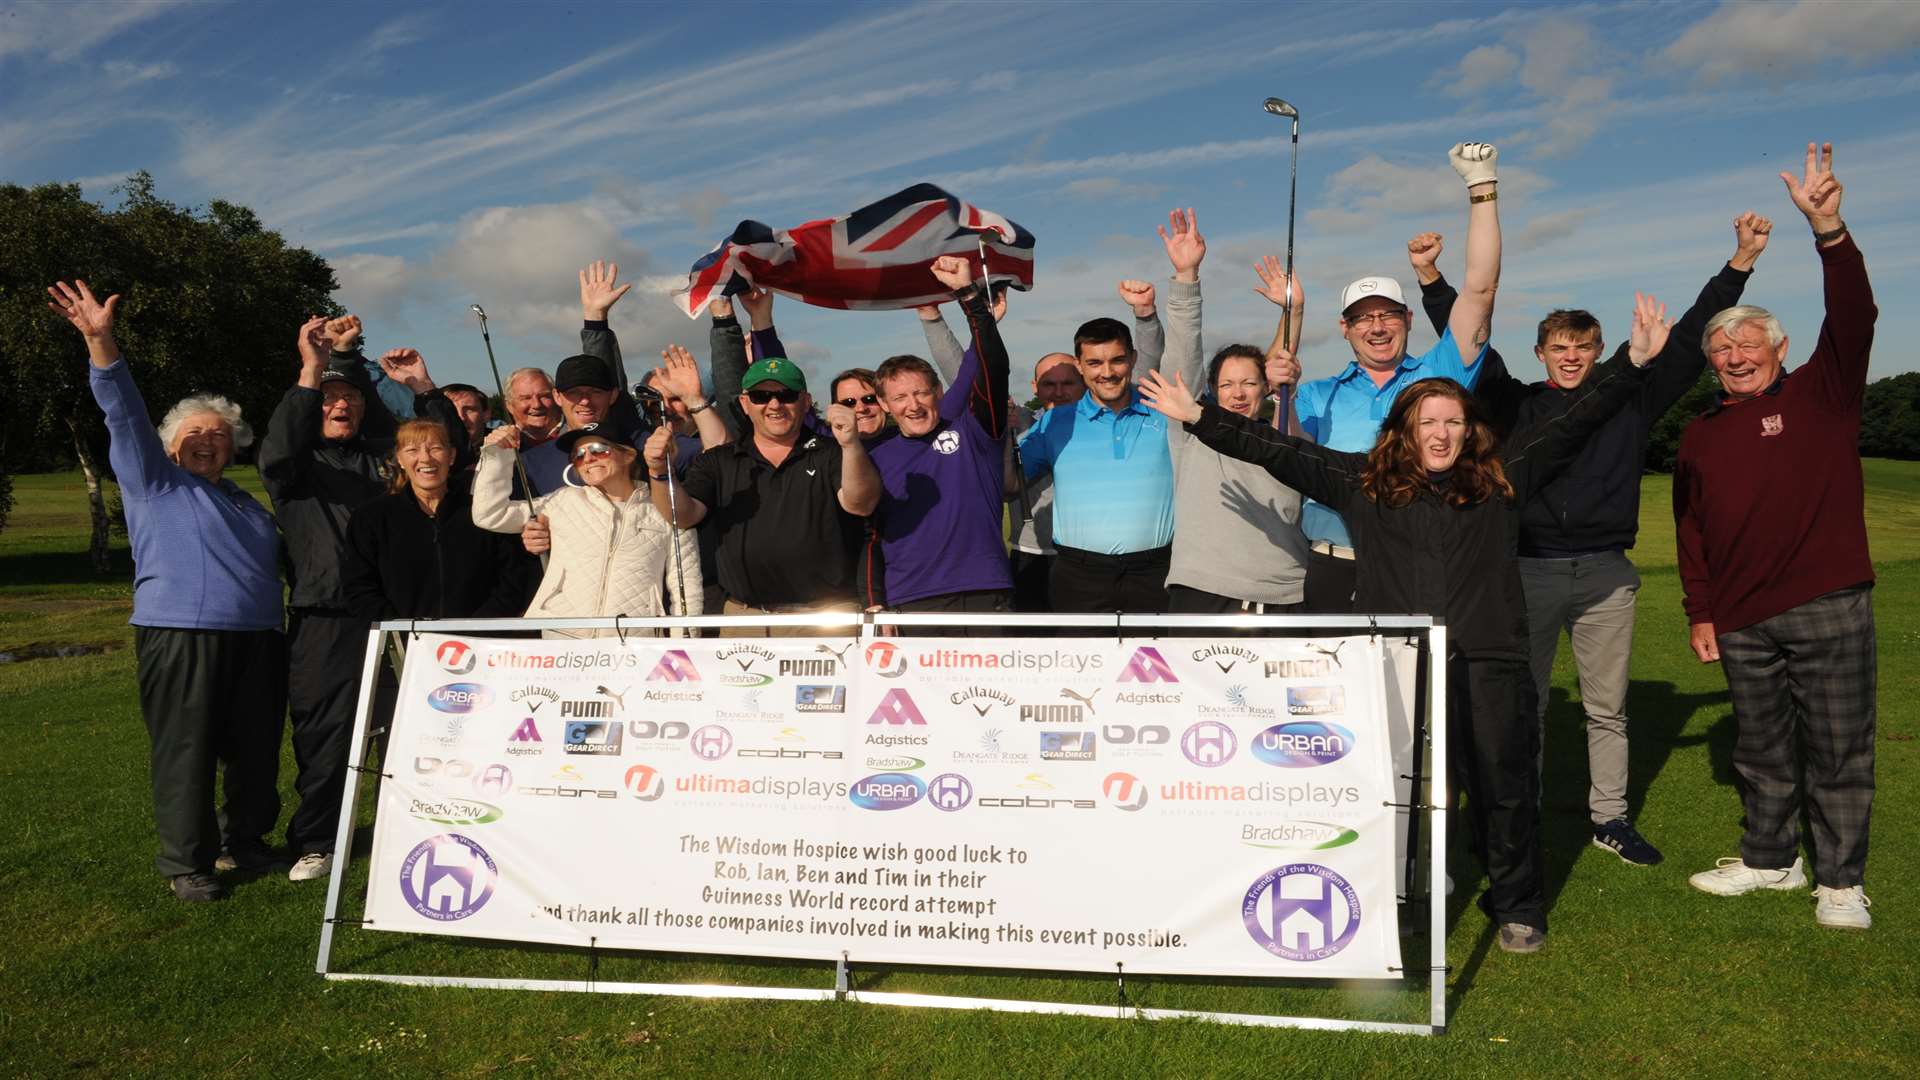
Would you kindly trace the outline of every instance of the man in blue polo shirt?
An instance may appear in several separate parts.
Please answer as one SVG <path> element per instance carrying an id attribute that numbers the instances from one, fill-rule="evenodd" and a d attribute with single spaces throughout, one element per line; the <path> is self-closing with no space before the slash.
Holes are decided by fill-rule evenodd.
<path id="1" fill-rule="evenodd" d="M 1136 357 L 1127 327 L 1108 317 L 1084 323 L 1075 334 L 1075 359 L 1088 390 L 1075 406 L 1060 406 L 1044 413 L 1020 444 L 1024 471 L 1029 480 L 1051 473 L 1054 493 L 1053 537 L 1057 553 L 1049 582 L 1053 609 L 1060 611 L 1105 612 L 1164 612 L 1167 608 L 1166 582 L 1173 531 L 1173 473 L 1165 418 L 1138 402 L 1131 380 Z"/>
<path id="2" fill-rule="evenodd" d="M 1407 355 L 1409 312 L 1397 281 L 1386 277 L 1364 277 L 1348 285 L 1341 295 L 1341 331 L 1354 357 L 1340 374 L 1303 384 L 1298 391 L 1294 406 L 1306 434 L 1324 447 L 1361 453 L 1372 449 L 1380 426 L 1401 390 L 1420 379 L 1446 377 L 1473 388 L 1489 337 L 1494 298 L 1501 266 L 1501 240 L 1497 209 L 1496 149 L 1489 143 L 1459 143 L 1449 151 L 1450 162 L 1468 188 L 1470 198 L 1465 280 L 1445 331 L 1434 347 L 1416 357 Z M 1302 508 L 1301 527 L 1311 545 L 1303 601 L 1307 611 L 1318 613 L 1351 612 L 1356 575 L 1352 541 L 1339 513 L 1310 500 Z"/>

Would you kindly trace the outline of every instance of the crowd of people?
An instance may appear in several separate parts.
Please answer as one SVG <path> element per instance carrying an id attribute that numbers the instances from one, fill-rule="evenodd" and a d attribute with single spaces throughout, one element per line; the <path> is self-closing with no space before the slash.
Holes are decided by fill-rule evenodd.
<path id="1" fill-rule="evenodd" d="M 1553 310 L 1536 327 L 1541 381 L 1518 378 L 1490 343 L 1502 259 L 1496 148 L 1463 142 L 1448 153 L 1467 193 L 1466 274 L 1457 290 L 1436 270 L 1442 236 L 1419 233 L 1406 252 L 1438 341 L 1421 354 L 1407 348 L 1413 314 L 1394 275 L 1363 276 L 1340 291 L 1338 327 L 1352 357 L 1336 375 L 1303 382 L 1297 354 L 1307 297 L 1272 257 L 1256 266 L 1260 293 L 1280 310 L 1271 342 L 1203 349 L 1201 271 L 1207 247 L 1193 210 L 1176 210 L 1161 230 L 1171 280 L 1118 284 L 1132 319 L 1091 318 L 1031 368 L 1032 408 L 1010 401 L 1011 359 L 996 327 L 1008 301 L 964 257 L 942 256 L 928 268 L 967 324 L 964 348 L 936 305 L 918 309 L 930 359 L 906 353 L 834 376 L 822 411 L 773 327 L 773 295 L 755 288 L 712 304 L 707 373 L 678 345 L 632 383 L 608 315 L 630 288 L 603 262 L 580 271 L 581 352 L 506 380 L 501 423 L 477 387 L 436 384 L 418 351 L 363 355 L 357 317 L 313 318 L 298 330 L 299 374 L 272 417 L 257 459 L 273 514 L 223 475 L 253 434 L 225 397 L 188 397 L 154 425 L 112 334 L 118 296 L 100 301 L 82 280 L 47 291 L 87 343 L 137 563 L 134 614 L 141 705 L 150 735 L 159 869 L 185 901 L 224 896 L 217 871 L 285 866 L 296 881 L 330 873 L 369 622 L 382 619 L 874 612 L 1419 613 L 1445 618 L 1452 766 L 1489 882 L 1480 900 L 1507 951 L 1539 950 L 1548 928 L 1539 832 L 1546 687 L 1563 629 L 1571 641 L 1586 717 L 1593 844 L 1636 866 L 1663 860 L 1629 818 L 1627 700 L 1635 610 L 1640 468 L 1651 428 L 1710 367 L 1721 393 L 1684 431 L 1673 488 L 1678 552 L 1693 651 L 1723 668 L 1732 693 L 1745 824 L 1738 855 L 1690 878 L 1713 895 L 1806 888 L 1799 824 L 1803 801 L 1811 824 L 1817 922 L 1868 928 L 1863 882 L 1873 785 L 1875 641 L 1857 438 L 1875 311 L 1862 256 L 1843 221 L 1831 147 L 1809 145 L 1803 171 L 1780 176 L 1811 228 L 1824 273 L 1826 318 L 1810 357 L 1788 375 L 1788 337 L 1770 312 L 1739 302 L 1773 225 L 1752 211 L 1734 218 L 1735 251 L 1675 322 L 1656 299 L 1636 294 L 1629 332 L 1607 361 L 1600 322 L 1586 310 Z M 273 845 L 282 718 L 290 715 L 298 775 L 284 853 Z M 215 766 L 223 766 L 225 805 L 215 813 Z M 809 633 L 740 625 L 722 634 Z"/>

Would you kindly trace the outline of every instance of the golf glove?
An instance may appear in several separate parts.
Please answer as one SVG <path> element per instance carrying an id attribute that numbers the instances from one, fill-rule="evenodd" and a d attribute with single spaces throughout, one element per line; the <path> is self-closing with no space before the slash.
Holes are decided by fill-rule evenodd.
<path id="1" fill-rule="evenodd" d="M 1449 151 L 1449 159 L 1454 170 L 1469 187 L 1479 184 L 1498 181 L 1495 169 L 1498 153 L 1492 144 L 1480 142 L 1464 142 L 1455 144 Z"/>

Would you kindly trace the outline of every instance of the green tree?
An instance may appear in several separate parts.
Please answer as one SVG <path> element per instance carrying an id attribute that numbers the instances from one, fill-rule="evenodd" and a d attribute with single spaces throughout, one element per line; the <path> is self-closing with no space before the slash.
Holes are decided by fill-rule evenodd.
<path id="1" fill-rule="evenodd" d="M 1879 380 L 1869 385 L 1865 391 L 1860 442 L 1862 455 L 1907 460 L 1920 460 L 1920 372 L 1908 372 Z"/>
<path id="2" fill-rule="evenodd" d="M 235 400 L 258 432 L 296 372 L 294 333 L 308 314 L 339 314 L 329 295 L 337 285 L 328 263 L 307 249 L 290 246 L 247 208 L 218 200 L 201 209 L 182 207 L 158 198 L 150 175 L 136 173 L 119 190 L 121 205 L 110 209 L 84 199 L 77 185 L 0 186 L 0 349 L 6 349 L 0 409 L 0 460 L 23 460 L 22 447 L 68 446 L 86 476 L 93 517 L 92 553 L 96 567 L 105 571 L 108 519 L 99 481 L 106 475 L 103 424 L 88 388 L 84 351 L 68 326 L 46 309 L 44 288 L 56 280 L 87 279 L 99 295 L 122 294 L 116 333 L 150 408 L 158 415 L 190 392 L 216 392 Z"/>
<path id="3" fill-rule="evenodd" d="M 1699 380 L 1679 401 L 1653 424 L 1643 467 L 1649 472 L 1670 473 L 1674 470 L 1681 433 L 1685 426 L 1709 408 L 1719 387 L 1717 376 L 1710 369 L 1703 372 Z"/>

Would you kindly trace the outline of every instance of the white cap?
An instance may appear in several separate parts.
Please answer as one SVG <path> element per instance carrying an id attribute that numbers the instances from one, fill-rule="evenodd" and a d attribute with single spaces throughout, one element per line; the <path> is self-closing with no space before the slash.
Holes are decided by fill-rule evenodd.
<path id="1" fill-rule="evenodd" d="M 1363 277 L 1349 284 L 1341 293 L 1341 310 L 1343 314 L 1349 308 L 1358 301 L 1377 296 L 1386 298 L 1401 306 L 1406 307 L 1402 291 L 1396 279 L 1388 277 Z"/>

